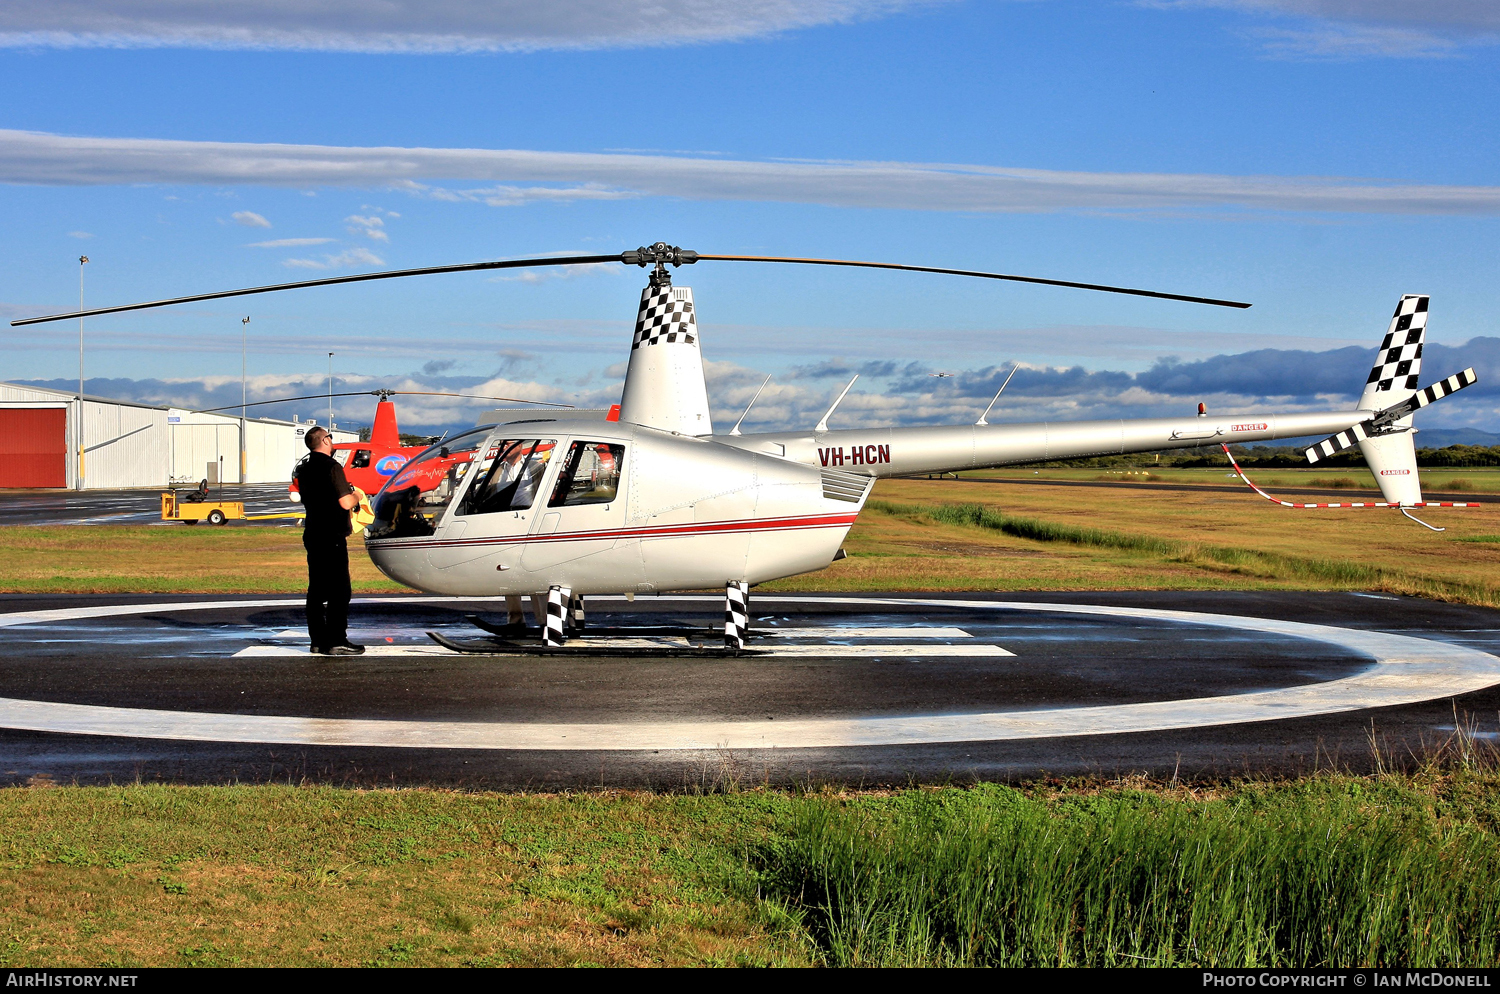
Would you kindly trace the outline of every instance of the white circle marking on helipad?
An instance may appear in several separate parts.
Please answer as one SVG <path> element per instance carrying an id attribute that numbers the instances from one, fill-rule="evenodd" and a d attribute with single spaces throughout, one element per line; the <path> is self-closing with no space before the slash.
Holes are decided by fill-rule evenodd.
<path id="1" fill-rule="evenodd" d="M 767 749 L 903 746 L 973 741 L 999 741 L 1159 731 L 1297 718 L 1414 703 L 1473 692 L 1500 683 L 1500 658 L 1473 648 L 1404 635 L 1250 617 L 1169 610 L 1092 605 L 915 598 L 853 598 L 762 595 L 757 601 L 828 605 L 956 608 L 978 611 L 1019 611 L 1124 618 L 1224 628 L 1299 638 L 1335 645 L 1370 657 L 1373 665 L 1351 676 L 1322 683 L 1259 692 L 1194 699 L 1055 709 L 888 717 L 760 721 L 607 722 L 597 723 L 458 722 L 393 719 L 352 719 L 228 714 L 115 707 L 0 698 L 0 727 L 18 730 L 132 738 L 319 746 L 568 751 Z M 301 598 L 269 600 L 156 603 L 0 614 L 0 627 L 158 612 L 301 605 Z M 493 601 L 497 598 L 402 597 L 395 603 L 443 603 Z M 718 602 L 718 597 L 672 597 L 677 600 Z M 387 599 L 360 598 L 355 603 L 393 603 Z"/>

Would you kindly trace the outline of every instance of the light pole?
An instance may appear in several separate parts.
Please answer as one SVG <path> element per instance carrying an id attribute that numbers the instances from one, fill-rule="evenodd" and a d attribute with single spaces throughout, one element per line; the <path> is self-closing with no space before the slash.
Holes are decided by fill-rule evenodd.
<path id="1" fill-rule="evenodd" d="M 83 425 L 84 403 L 84 319 L 80 315 L 79 322 L 79 377 L 78 410 L 76 421 L 76 442 L 77 460 L 76 489 L 81 491 L 84 487 L 84 442 Z M 88 256 L 79 256 L 79 312 L 84 310 L 84 267 L 89 261 Z"/>
<path id="2" fill-rule="evenodd" d="M 332 359 L 336 353 L 329 351 L 328 394 L 329 403 L 328 412 L 328 430 L 331 434 L 333 427 L 332 380 Z"/>
<path id="3" fill-rule="evenodd" d="M 251 317 L 247 316 L 242 319 L 242 412 L 240 422 L 240 483 L 243 487 L 248 481 L 247 476 L 247 454 L 246 450 L 247 436 L 247 424 L 246 419 L 247 399 L 246 356 L 247 328 Z"/>

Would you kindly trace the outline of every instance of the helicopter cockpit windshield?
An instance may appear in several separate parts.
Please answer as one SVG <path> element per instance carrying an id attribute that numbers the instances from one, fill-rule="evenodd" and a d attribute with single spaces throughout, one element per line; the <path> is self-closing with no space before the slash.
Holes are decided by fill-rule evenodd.
<path id="1" fill-rule="evenodd" d="M 430 447 L 408 462 L 382 487 L 373 504 L 376 521 L 365 530 L 369 539 L 433 534 L 434 526 L 453 499 L 460 491 L 480 448 L 495 429 L 491 426 L 485 426 L 447 439 Z"/>

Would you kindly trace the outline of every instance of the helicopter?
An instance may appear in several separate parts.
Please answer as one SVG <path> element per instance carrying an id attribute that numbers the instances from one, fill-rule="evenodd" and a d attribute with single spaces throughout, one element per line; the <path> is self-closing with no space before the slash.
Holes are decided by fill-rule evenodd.
<path id="1" fill-rule="evenodd" d="M 404 463 L 378 491 L 364 545 L 374 564 L 393 581 L 443 595 L 511 598 L 533 596 L 545 651 L 564 651 L 570 630 L 581 631 L 585 595 L 719 588 L 726 596 L 722 653 L 746 652 L 750 586 L 823 568 L 841 557 L 841 545 L 878 479 L 1113 454 L 1328 435 L 1307 452 L 1311 460 L 1357 445 L 1374 473 L 1385 500 L 1349 505 L 1296 506 L 1392 508 L 1430 528 L 1410 513 L 1413 508 L 1478 506 L 1423 502 L 1411 434 L 1414 411 L 1477 382 L 1471 368 L 1421 390 L 1417 385 L 1429 298 L 1403 294 L 1355 409 L 1297 414 L 1255 413 L 1211 418 L 1205 408 L 1179 418 L 992 425 L 986 420 L 994 399 L 974 425 L 833 429 L 827 425 L 853 380 L 811 430 L 741 433 L 744 414 L 728 433 L 716 432 L 710 414 L 693 291 L 673 284 L 672 270 L 702 262 L 727 261 L 854 267 L 952 275 L 1072 288 L 1235 308 L 1250 307 L 1243 302 L 1105 285 L 948 268 L 847 260 L 702 254 L 660 242 L 612 255 L 519 259 L 333 277 L 15 320 L 22 325 L 259 293 L 420 275 L 609 262 L 651 269 L 641 294 L 617 420 L 578 419 L 561 410 L 487 424 L 441 441 Z M 432 636 L 460 652 L 514 651 L 520 644 L 491 639 L 468 643 Z"/>

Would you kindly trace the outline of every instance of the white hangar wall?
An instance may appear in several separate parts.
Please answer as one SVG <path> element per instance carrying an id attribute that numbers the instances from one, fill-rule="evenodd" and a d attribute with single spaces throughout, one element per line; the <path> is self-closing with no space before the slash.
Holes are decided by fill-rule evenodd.
<path id="1" fill-rule="evenodd" d="M 84 484 L 87 489 L 151 488 L 198 483 L 201 479 L 229 483 L 239 483 L 241 467 L 240 423 L 238 418 L 168 409 L 85 395 L 82 406 Z M 288 482 L 296 462 L 306 453 L 303 437 L 312 424 L 246 418 L 244 453 L 245 482 L 263 484 Z M 0 382 L 0 414 L 9 409 L 60 409 L 65 411 L 66 487 L 76 488 L 78 470 L 75 434 L 80 405 L 76 393 Z M 356 433 L 335 430 L 335 443 L 358 441 Z"/>

